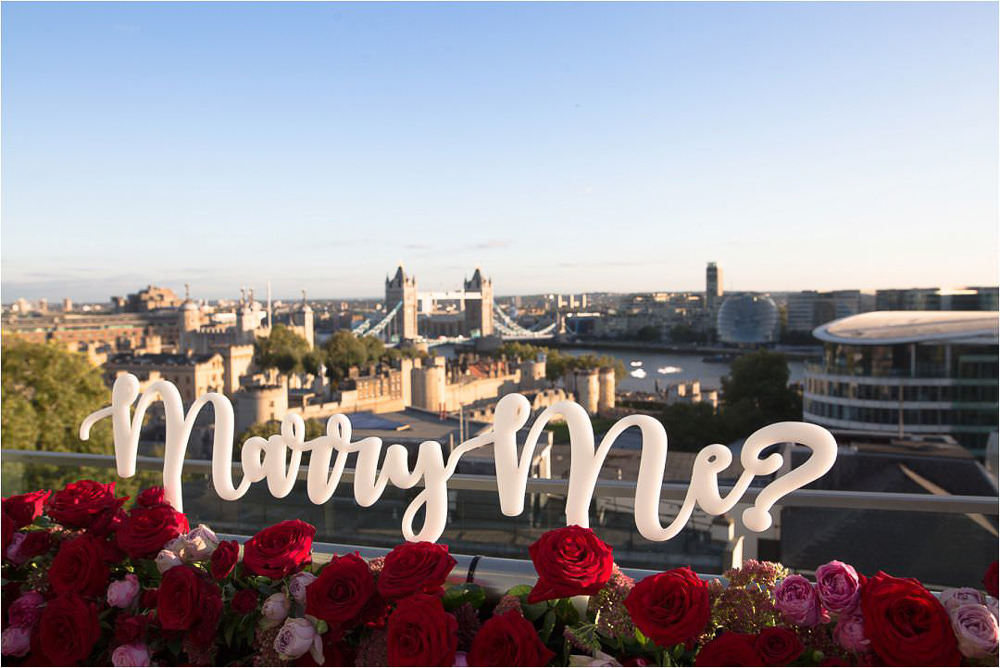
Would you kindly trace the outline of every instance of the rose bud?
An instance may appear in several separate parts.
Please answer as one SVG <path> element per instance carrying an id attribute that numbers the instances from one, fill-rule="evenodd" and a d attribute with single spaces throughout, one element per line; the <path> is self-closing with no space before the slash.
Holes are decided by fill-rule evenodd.
<path id="1" fill-rule="evenodd" d="M 262 608 L 262 614 L 269 623 L 268 626 L 274 626 L 280 623 L 288 616 L 291 606 L 291 602 L 283 593 L 279 592 L 268 597 L 264 602 Z"/>
<path id="2" fill-rule="evenodd" d="M 809 627 L 814 626 L 821 622 L 823 617 L 819 599 L 815 590 L 810 582 L 801 575 L 790 575 L 781 582 L 774 590 L 775 603 L 786 621 L 793 624 Z"/>
<path id="3" fill-rule="evenodd" d="M 136 600 L 140 592 L 140 585 L 137 577 L 133 574 L 127 574 L 123 580 L 116 581 L 111 583 L 108 588 L 107 597 L 108 604 L 113 607 L 124 609 L 130 607 Z"/>
<path id="4" fill-rule="evenodd" d="M 145 667 L 151 665 L 151 660 L 148 649 L 143 643 L 133 643 L 119 646 L 114 651 L 112 655 L 112 665 L 118 667 Z"/>
<path id="5" fill-rule="evenodd" d="M 0 640 L 0 650 L 3 656 L 10 656 L 21 657 L 26 656 L 30 649 L 31 628 L 12 626 L 3 630 Z"/>
<path id="6" fill-rule="evenodd" d="M 290 596 L 297 602 L 304 605 L 306 602 L 306 588 L 318 577 L 311 573 L 303 571 L 294 575 L 290 578 L 288 587 Z"/>
<path id="7" fill-rule="evenodd" d="M 183 560 L 175 553 L 169 550 L 164 549 L 157 554 L 155 561 L 157 568 L 161 574 L 166 572 L 172 568 L 183 564 Z"/>

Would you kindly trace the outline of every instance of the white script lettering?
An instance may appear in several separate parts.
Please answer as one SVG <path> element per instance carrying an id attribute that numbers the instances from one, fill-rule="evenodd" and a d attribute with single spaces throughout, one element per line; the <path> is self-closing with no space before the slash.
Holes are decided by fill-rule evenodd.
<path id="1" fill-rule="evenodd" d="M 729 512 L 747 491 L 754 477 L 775 474 L 784 462 L 780 453 L 759 457 L 768 446 L 786 442 L 803 444 L 813 451 L 805 463 L 775 479 L 763 489 L 741 518 L 751 531 L 764 531 L 772 524 L 771 509 L 783 496 L 821 477 L 833 466 L 838 450 L 833 436 L 820 426 L 798 422 L 782 422 L 759 429 L 746 440 L 740 455 L 743 471 L 732 490 L 722 498 L 717 476 L 733 462 L 730 449 L 720 444 L 708 445 L 696 455 L 689 489 L 676 519 L 663 528 L 658 511 L 668 449 L 666 432 L 659 420 L 647 415 L 630 415 L 616 422 L 595 450 L 592 424 L 584 408 L 571 401 L 560 402 L 544 410 L 532 425 L 518 456 L 517 432 L 524 427 L 531 413 L 529 401 L 520 394 L 509 394 L 498 400 L 492 429 L 457 445 L 445 460 L 442 445 L 434 440 L 421 442 L 413 470 L 409 469 L 406 446 L 389 444 L 379 471 L 383 440 L 374 436 L 351 442 L 352 428 L 348 416 L 337 414 L 328 419 L 325 435 L 306 441 L 304 420 L 298 414 L 285 414 L 278 434 L 268 438 L 252 437 L 243 444 L 240 454 L 243 476 L 238 486 L 232 476 L 234 417 L 232 403 L 222 394 L 210 393 L 197 398 L 185 416 L 179 390 L 169 381 L 154 381 L 141 393 L 137 377 L 125 373 L 114 381 L 111 406 L 90 414 L 81 424 L 80 437 L 86 440 L 95 421 L 112 417 L 117 472 L 125 478 L 135 475 L 140 430 L 146 410 L 157 398 L 163 402 L 166 422 L 163 480 L 167 501 L 183 511 L 181 476 L 187 445 L 198 413 L 211 403 L 215 414 L 211 480 L 223 500 L 238 500 L 253 483 L 266 479 L 270 493 L 277 498 L 288 496 L 296 483 L 303 453 L 310 453 L 306 476 L 308 499 L 318 505 L 330 500 L 343 476 L 349 454 L 357 453 L 354 472 L 354 497 L 363 508 L 376 503 L 389 483 L 402 490 L 424 485 L 402 515 L 402 533 L 407 541 L 437 541 L 447 522 L 448 483 L 464 453 L 493 444 L 500 509 L 508 517 L 522 514 L 532 458 L 542 431 L 553 417 L 561 416 L 569 427 L 571 457 L 566 506 L 566 524 L 589 527 L 589 510 L 598 476 L 612 445 L 627 428 L 638 427 L 643 437 L 635 496 L 635 521 L 641 536 L 653 541 L 666 541 L 679 533 L 697 506 L 712 516 Z M 412 524 L 421 507 L 425 509 L 424 523 L 417 532 Z M 130 408 L 139 400 L 130 419 Z"/>

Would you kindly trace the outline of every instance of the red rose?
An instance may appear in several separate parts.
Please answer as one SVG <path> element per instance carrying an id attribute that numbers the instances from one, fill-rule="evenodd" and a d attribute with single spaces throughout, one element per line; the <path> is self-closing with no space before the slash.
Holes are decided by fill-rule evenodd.
<path id="1" fill-rule="evenodd" d="M 764 664 L 754 648 L 754 635 L 725 632 L 702 647 L 695 658 L 695 666 L 763 666 Z"/>
<path id="2" fill-rule="evenodd" d="M 2 527 L 2 553 L 0 553 L 0 557 L 6 558 L 7 549 L 11 542 L 15 533 L 14 522 L 4 511 L 0 510 L 0 516 L 2 516 L 2 521 L 0 521 L 0 527 Z"/>
<path id="3" fill-rule="evenodd" d="M 667 648 L 693 640 L 705 630 L 710 618 L 709 594 L 707 585 L 690 568 L 682 567 L 644 578 L 629 593 L 624 602 L 637 628 L 644 634 L 662 647 Z"/>
<path id="4" fill-rule="evenodd" d="M 346 625 L 358 619 L 376 592 L 375 582 L 367 563 L 357 555 L 350 554 L 340 557 L 334 556 L 315 580 L 306 587 L 306 613 L 322 620 L 335 627 Z"/>
<path id="5" fill-rule="evenodd" d="M 212 577 L 217 580 L 221 580 L 228 576 L 234 569 L 239 557 L 239 545 L 235 540 L 221 542 L 213 552 L 210 558 L 210 570 Z"/>
<path id="6" fill-rule="evenodd" d="M 205 580 L 195 568 L 187 565 L 175 566 L 164 573 L 157 595 L 157 614 L 161 627 L 167 630 L 187 630 L 197 627 L 199 632 L 207 632 L 205 627 L 210 627 L 213 634 L 221 608 L 221 595 L 217 586 Z"/>
<path id="7" fill-rule="evenodd" d="M 399 602 L 398 607 L 388 618 L 387 635 L 388 664 L 394 666 L 453 666 L 457 649 L 457 621 L 454 616 L 445 612 L 440 597 L 417 594 Z"/>
<path id="8" fill-rule="evenodd" d="M 53 494 L 46 502 L 47 512 L 52 519 L 66 527 L 78 529 L 99 528 L 106 524 L 110 525 L 113 517 L 129 497 L 115 497 L 114 493 L 115 483 L 102 484 L 91 480 L 83 480 L 69 484 Z"/>
<path id="9" fill-rule="evenodd" d="M 72 665 L 89 658 L 92 650 L 101 634 L 96 608 L 77 595 L 71 593 L 59 596 L 49 601 L 41 615 L 38 634 L 33 639 L 33 647 L 37 642 L 37 650 L 42 654 L 54 665 Z"/>
<path id="10" fill-rule="evenodd" d="M 291 520 L 281 522 L 259 532 L 244 544 L 243 566 L 252 574 L 277 579 L 282 578 L 297 571 L 310 562 L 312 541 L 316 531 L 315 527 L 299 520 Z"/>
<path id="11" fill-rule="evenodd" d="M 313 658 L 311 652 L 307 652 L 293 661 L 291 665 L 308 667 L 315 666 L 354 666 L 356 651 L 336 633 L 329 631 L 321 635 L 322 641 L 323 663 L 318 665 Z"/>
<path id="12" fill-rule="evenodd" d="M 988 568 L 984 576 L 983 581 L 984 586 L 988 594 L 994 598 L 998 598 L 998 561 L 994 561 Z"/>
<path id="13" fill-rule="evenodd" d="M 418 592 L 433 593 L 442 587 L 456 563 L 449 553 L 448 546 L 425 542 L 403 543 L 393 549 L 386 557 L 377 583 L 378 591 L 383 597 L 393 600 L 401 599 Z"/>
<path id="14" fill-rule="evenodd" d="M 19 529 L 30 524 L 42 514 L 44 503 L 52 493 L 46 490 L 32 492 L 13 496 L 2 500 L 2 510 L 13 520 L 15 529 Z"/>
<path id="15" fill-rule="evenodd" d="M 761 631 L 754 643 L 754 648 L 765 666 L 787 666 L 800 657 L 805 648 L 796 633 L 787 628 L 775 627 L 770 627 Z"/>
<path id="16" fill-rule="evenodd" d="M 155 486 L 143 490 L 137 497 L 135 502 L 137 506 L 149 508 L 155 506 L 167 503 L 164 487 L 159 486 Z"/>
<path id="17" fill-rule="evenodd" d="M 609 580 L 614 564 L 612 548 L 599 539 L 592 530 L 574 525 L 546 532 L 528 549 L 539 579 L 526 600 L 531 603 L 583 594 L 596 594 Z"/>
<path id="18" fill-rule="evenodd" d="M 152 589 L 146 589 L 141 593 L 140 602 L 141 607 L 145 609 L 152 609 L 157 607 L 158 603 L 158 597 L 159 591 L 157 587 Z"/>
<path id="19" fill-rule="evenodd" d="M 474 638 L 468 658 L 469 666 L 544 666 L 556 655 L 540 641 L 537 630 L 517 610 L 511 610 L 501 615 L 492 617 L 483 625 Z"/>
<path id="20" fill-rule="evenodd" d="M 233 612 L 243 615 L 247 614 L 256 610 L 259 600 L 259 596 L 257 592 L 252 590 L 241 590 L 234 595 L 231 604 Z"/>
<path id="21" fill-rule="evenodd" d="M 188 637 L 198 648 L 209 648 L 216 640 L 219 622 L 223 612 L 223 603 L 221 590 L 216 584 L 205 579 L 201 579 L 201 594 L 200 599 L 201 609 L 195 626 L 191 628 Z"/>
<path id="22" fill-rule="evenodd" d="M 861 593 L 861 609 L 864 620 L 865 633 L 877 655 L 888 665 L 921 665 L 958 666 L 961 658 L 948 613 L 942 604 L 915 579 L 896 578 L 880 572 L 865 583 Z"/>
<path id="23" fill-rule="evenodd" d="M 186 516 L 167 504 L 162 504 L 151 508 L 134 507 L 121 523 L 117 530 L 118 546 L 134 559 L 154 557 L 169 542 L 180 535 L 189 531 L 189 526 Z"/>
<path id="24" fill-rule="evenodd" d="M 104 541 L 88 534 L 83 534 L 61 544 L 49 570 L 49 578 L 52 589 L 56 594 L 76 593 L 82 596 L 100 596 L 105 593 L 110 573 L 104 558 L 105 551 L 102 545 Z"/>
<path id="25" fill-rule="evenodd" d="M 117 644 L 129 644 L 134 642 L 143 640 L 149 620 L 148 615 L 133 615 L 122 611 L 116 618 L 115 623 L 114 638 Z"/>

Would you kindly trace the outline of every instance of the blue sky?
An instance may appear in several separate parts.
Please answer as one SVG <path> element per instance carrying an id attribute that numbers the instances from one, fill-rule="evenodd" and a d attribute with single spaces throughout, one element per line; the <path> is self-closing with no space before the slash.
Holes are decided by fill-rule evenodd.
<path id="1" fill-rule="evenodd" d="M 401 260 L 426 289 L 454 288 L 480 264 L 502 294 L 703 289 L 705 262 L 719 262 L 729 291 L 982 285 L 998 283 L 998 120 L 997 5 L 993 3 L 418 4 L 4 3 L 2 7 L 2 197 L 0 231 L 2 298 L 102 300 L 153 283 L 180 289 L 188 281 L 196 298 L 234 296 L 242 284 L 262 289 L 269 278 L 276 296 L 355 297 L 381 294 L 384 276 Z"/>

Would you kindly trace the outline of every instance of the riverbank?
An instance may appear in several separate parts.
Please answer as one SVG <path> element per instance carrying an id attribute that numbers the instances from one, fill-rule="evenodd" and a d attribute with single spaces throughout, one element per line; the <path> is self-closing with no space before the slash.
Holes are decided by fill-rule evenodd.
<path id="1" fill-rule="evenodd" d="M 750 351 L 736 347 L 675 344 L 654 342 L 624 341 L 613 341 L 601 339 L 579 339 L 571 342 L 552 339 L 543 343 L 545 347 L 565 349 L 581 348 L 626 351 L 641 352 L 654 352 L 689 355 L 703 355 L 707 356 L 724 355 L 740 355 Z M 798 347 L 794 350 L 772 349 L 785 355 L 789 360 L 805 360 L 818 359 L 822 353 L 822 347 L 818 345 L 805 349 Z"/>

